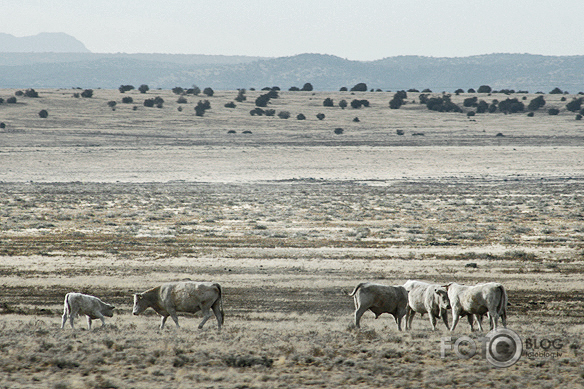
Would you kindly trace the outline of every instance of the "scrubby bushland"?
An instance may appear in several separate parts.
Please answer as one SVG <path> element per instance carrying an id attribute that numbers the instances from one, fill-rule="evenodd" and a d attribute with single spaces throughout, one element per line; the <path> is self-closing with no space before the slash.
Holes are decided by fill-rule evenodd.
<path id="1" fill-rule="evenodd" d="M 297 120 L 305 120 L 306 118 L 306 116 L 304 114 L 300 113 L 296 116 Z"/>
<path id="2" fill-rule="evenodd" d="M 408 92 L 415 93 L 419 93 L 419 90 L 415 88 L 411 88 L 406 91 Z"/>
<path id="3" fill-rule="evenodd" d="M 463 106 L 466 107 L 472 107 L 477 105 L 478 99 L 476 96 L 472 96 L 474 97 L 465 98 L 463 101 Z"/>
<path id="4" fill-rule="evenodd" d="M 177 100 L 177 103 L 180 104 L 186 104 L 188 102 L 186 98 L 183 96 L 179 96 Z"/>
<path id="5" fill-rule="evenodd" d="M 122 98 L 122 103 L 126 104 L 130 104 L 133 103 L 133 98 L 129 96 L 126 96 Z"/>
<path id="6" fill-rule="evenodd" d="M 258 107 L 254 108 L 255 109 L 250 110 L 250 115 L 253 116 L 261 116 L 263 115 L 265 111 L 262 109 Z"/>
<path id="7" fill-rule="evenodd" d="M 318 113 L 316 116 L 318 120 L 323 120 L 325 118 L 325 114 L 321 113 Z"/>
<path id="8" fill-rule="evenodd" d="M 180 95 L 186 92 L 184 90 L 182 87 L 175 87 L 171 89 L 174 94 Z"/>
<path id="9" fill-rule="evenodd" d="M 40 118 L 47 118 L 48 116 L 48 111 L 44 109 L 42 110 L 38 113 Z"/>
<path id="10" fill-rule="evenodd" d="M 186 94 L 191 94 L 196 96 L 200 94 L 201 93 L 201 89 L 198 86 L 194 85 L 192 86 L 194 87 L 187 89 Z"/>
<path id="11" fill-rule="evenodd" d="M 214 94 L 214 92 L 212 88 L 210 87 L 206 87 L 203 91 L 203 93 L 209 97 L 212 97 Z"/>
<path id="12" fill-rule="evenodd" d="M 194 108 L 196 116 L 203 116 L 206 110 L 211 109 L 211 106 L 209 101 L 207 100 L 203 100 L 202 102 L 200 99 L 195 108 Z"/>
<path id="13" fill-rule="evenodd" d="M 583 115 L 581 114 L 577 114 L 575 118 L 575 120 L 582 120 Z"/>
<path id="14" fill-rule="evenodd" d="M 20 90 L 16 91 L 14 94 L 16 95 L 14 96 L 20 97 L 24 96 L 24 92 Z"/>
<path id="15" fill-rule="evenodd" d="M 323 106 L 328 107 L 333 107 L 334 105 L 334 104 L 333 100 L 329 97 L 327 97 L 323 102 Z"/>
<path id="16" fill-rule="evenodd" d="M 258 96 L 255 101 L 255 105 L 258 107 L 266 107 L 268 104 L 270 100 L 270 98 L 267 93 L 262 95 Z"/>
<path id="17" fill-rule="evenodd" d="M 313 91 L 313 87 L 311 83 L 305 83 L 302 88 L 301 90 L 304 91 Z"/>
<path id="18" fill-rule="evenodd" d="M 357 117 L 355 117 L 355 119 L 354 117 L 352 121 L 355 122 L 360 122 L 360 119 Z"/>
<path id="19" fill-rule="evenodd" d="M 454 94 L 455 92 L 455 95 L 459 96 L 457 95 L 460 95 L 462 93 L 464 93 L 464 90 L 459 88 L 460 89 L 455 90 Z"/>
<path id="20" fill-rule="evenodd" d="M 467 92 L 468 93 L 476 93 L 476 92 L 473 88 L 469 88 Z"/>
<path id="21" fill-rule="evenodd" d="M 405 131 L 404 133 L 404 130 L 398 129 L 396 130 L 396 134 L 400 136 L 404 135 Z"/>
<path id="22" fill-rule="evenodd" d="M 559 88 L 557 87 L 555 88 L 551 91 L 548 93 L 553 94 L 561 94 L 565 93 Z"/>
<path id="23" fill-rule="evenodd" d="M 156 96 L 158 97 L 147 99 L 145 99 L 143 105 L 146 107 L 152 107 L 156 106 L 158 108 L 162 108 L 163 106 L 164 100 L 160 97 Z"/>
<path id="24" fill-rule="evenodd" d="M 236 108 L 236 104 L 233 102 L 229 102 L 225 104 L 224 107 L 227 108 Z"/>
<path id="25" fill-rule="evenodd" d="M 134 89 L 134 86 L 132 85 L 122 85 L 117 89 L 121 92 L 119 93 L 124 93 L 128 91 L 130 91 Z"/>
<path id="26" fill-rule="evenodd" d="M 295 92 L 300 91 L 300 88 L 296 87 L 297 86 L 293 86 L 289 88 L 288 91 L 292 91 Z"/>
<path id="27" fill-rule="evenodd" d="M 91 89 L 86 89 L 81 93 L 81 97 L 86 98 L 92 98 L 93 96 L 93 90 Z"/>
<path id="28" fill-rule="evenodd" d="M 516 98 L 511 99 L 507 98 L 506 100 L 500 102 L 498 106 L 500 112 L 506 113 L 511 113 L 523 112 L 525 108 L 524 104 L 521 102 Z"/>
<path id="29" fill-rule="evenodd" d="M 551 108 L 548 110 L 548 114 L 551 115 L 558 115 L 560 112 L 560 110 L 556 108 Z"/>
<path id="30" fill-rule="evenodd" d="M 342 99 L 344 100 L 339 101 L 339 104 L 338 104 L 341 109 L 345 109 L 346 108 L 348 104 L 346 100 Z"/>
<path id="31" fill-rule="evenodd" d="M 109 101 L 108 100 L 107 105 L 111 108 L 115 108 L 115 107 L 117 104 L 117 102 L 113 100 Z"/>
<path id="32" fill-rule="evenodd" d="M 338 135 L 342 134 L 344 130 L 342 129 L 344 128 L 335 128 L 334 131 L 334 133 Z"/>
<path id="33" fill-rule="evenodd" d="M 4 129 L 6 128 L 6 124 L 4 122 L 0 122 L 0 129 Z"/>
<path id="34" fill-rule="evenodd" d="M 277 116 L 282 119 L 288 119 L 291 115 L 289 111 L 280 111 Z"/>
<path id="35" fill-rule="evenodd" d="M 342 92 L 348 91 L 347 87 L 342 87 L 338 90 Z"/>
<path id="36" fill-rule="evenodd" d="M 486 85 L 482 85 L 478 88 L 477 93 L 491 93 L 492 89 L 490 86 Z"/>
<path id="37" fill-rule="evenodd" d="M 580 110 L 583 102 L 584 98 L 574 98 L 573 100 L 566 105 L 566 109 L 571 112 L 576 112 Z"/>
<path id="38" fill-rule="evenodd" d="M 443 112 L 462 112 L 461 108 L 450 100 L 450 95 L 445 95 L 441 97 L 431 97 L 426 100 L 426 104 L 427 108 L 434 111 Z"/>
<path id="39" fill-rule="evenodd" d="M 140 93 L 145 94 L 148 90 L 149 92 L 149 86 L 145 84 L 142 84 L 138 89 Z"/>
<path id="40" fill-rule="evenodd" d="M 369 89 L 367 89 L 367 85 L 364 83 L 358 83 L 352 87 L 350 91 L 361 92 L 365 92 Z"/>
<path id="41" fill-rule="evenodd" d="M 266 116 L 270 116 L 270 117 L 275 115 L 276 111 L 273 109 L 268 109 L 264 110 L 265 117 Z"/>
<path id="42" fill-rule="evenodd" d="M 6 103 L 10 104 L 14 104 L 17 103 L 17 98 L 13 96 L 10 97 L 6 99 Z"/>
<path id="43" fill-rule="evenodd" d="M 487 112 L 489 108 L 489 104 L 485 101 L 484 100 L 480 100 L 476 105 L 476 113 L 478 114 Z"/>
<path id="44" fill-rule="evenodd" d="M 531 100 L 527 108 L 530 111 L 535 111 L 544 106 L 545 106 L 546 103 L 544 97 L 541 95 L 540 95 Z"/>
<path id="45" fill-rule="evenodd" d="M 431 92 L 433 91 L 428 88 L 424 89 L 423 88 L 422 93 L 433 93 Z"/>
<path id="46" fill-rule="evenodd" d="M 370 104 L 368 100 L 361 100 L 355 99 L 350 102 L 352 108 L 358 109 L 362 107 L 369 107 Z"/>
<path id="47" fill-rule="evenodd" d="M 246 100 L 247 99 L 246 95 L 245 97 L 246 89 L 240 89 L 239 88 L 237 98 L 236 96 L 235 101 L 240 102 L 242 102 Z"/>

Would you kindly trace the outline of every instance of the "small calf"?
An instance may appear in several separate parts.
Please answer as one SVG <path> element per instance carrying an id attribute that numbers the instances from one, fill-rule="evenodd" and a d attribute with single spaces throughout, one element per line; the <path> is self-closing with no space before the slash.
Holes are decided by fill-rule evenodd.
<path id="1" fill-rule="evenodd" d="M 100 319 L 102 323 L 102 326 L 105 325 L 105 320 L 104 316 L 113 317 L 113 312 L 114 306 L 106 303 L 94 296 L 74 292 L 66 294 L 64 302 L 64 312 L 62 318 L 62 329 L 69 318 L 71 327 L 74 328 L 74 318 L 78 315 L 86 315 L 87 319 L 88 329 L 91 329 L 92 319 Z"/>

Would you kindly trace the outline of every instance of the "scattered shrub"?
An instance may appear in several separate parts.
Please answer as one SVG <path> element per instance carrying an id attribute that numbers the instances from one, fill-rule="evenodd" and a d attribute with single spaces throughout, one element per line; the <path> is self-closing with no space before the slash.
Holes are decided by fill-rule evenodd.
<path id="1" fill-rule="evenodd" d="M 195 111 L 196 116 L 203 116 L 206 110 L 211 109 L 211 106 L 209 101 L 208 100 L 204 100 L 204 101 L 199 100 L 199 101 L 195 107 L 194 109 Z"/>
<path id="2" fill-rule="evenodd" d="M 15 92 L 15 96 L 20 97 L 24 96 L 24 92 L 20 90 L 19 90 Z"/>
<path id="3" fill-rule="evenodd" d="M 407 97 L 407 92 L 406 92 L 402 90 L 395 93 L 392 100 L 389 103 L 389 104 L 390 109 L 398 109 L 405 103 L 404 101 Z"/>
<path id="4" fill-rule="evenodd" d="M 187 103 L 187 99 L 183 96 L 179 96 L 178 100 L 177 98 L 177 103 L 180 104 L 185 104 Z"/>
<path id="5" fill-rule="evenodd" d="M 504 134 L 500 132 L 495 135 L 497 137 L 504 137 Z"/>
<path id="6" fill-rule="evenodd" d="M 492 89 L 490 86 L 486 85 L 482 85 L 478 88 L 477 93 L 491 93 Z"/>
<path id="7" fill-rule="evenodd" d="M 469 88 L 467 92 L 468 93 L 476 93 L 476 92 L 473 88 Z"/>
<path id="8" fill-rule="evenodd" d="M 304 114 L 300 113 L 296 116 L 297 120 L 305 120 L 306 118 L 306 116 Z"/>
<path id="9" fill-rule="evenodd" d="M 122 85 L 117 89 L 121 92 L 119 93 L 124 93 L 128 91 L 130 91 L 134 89 L 134 86 L 132 85 Z"/>
<path id="10" fill-rule="evenodd" d="M 506 100 L 500 102 L 498 106 L 500 112 L 502 112 L 506 114 L 509 113 L 513 114 L 511 113 L 523 112 L 525 108 L 524 104 L 521 102 L 516 98 L 511 99 L 507 98 Z"/>
<path id="11" fill-rule="evenodd" d="M 0 122 L 0 129 L 4 129 L 6 128 L 6 124 L 4 122 Z"/>
<path id="12" fill-rule="evenodd" d="M 552 108 L 548 109 L 548 114 L 551 115 L 558 115 L 560 112 L 560 110 L 556 108 Z"/>
<path id="13" fill-rule="evenodd" d="M 177 109 L 178 112 L 182 112 L 183 111 L 183 107 L 182 106 L 178 106 Z"/>
<path id="14" fill-rule="evenodd" d="M 566 109 L 571 112 L 576 112 L 580 110 L 583 102 L 584 98 L 577 98 L 579 99 L 574 98 L 573 100 L 566 105 Z"/>
<path id="15" fill-rule="evenodd" d="M 335 128 L 334 131 L 334 133 L 338 135 L 342 134 L 344 130 L 342 129 L 344 128 Z"/>
<path id="16" fill-rule="evenodd" d="M 164 100 L 160 97 L 156 96 L 158 97 L 147 99 L 145 99 L 143 105 L 146 107 L 152 107 L 156 106 L 158 108 L 162 108 L 163 106 Z"/>
<path id="17" fill-rule="evenodd" d="M 250 110 L 250 115 L 253 116 L 262 116 L 264 114 L 264 110 L 258 107 L 257 107 L 254 109 Z"/>
<path id="18" fill-rule="evenodd" d="M 252 131 L 248 130 L 245 130 L 241 132 L 244 134 L 252 134 Z"/>
<path id="19" fill-rule="evenodd" d="M 342 99 L 344 100 L 339 101 L 339 106 L 341 109 L 345 109 L 346 108 L 348 104 L 346 100 Z"/>
<path id="20" fill-rule="evenodd" d="M 4 99 L 2 98 L 0 98 L 0 104 L 4 103 Z"/>
<path id="21" fill-rule="evenodd" d="M 282 119 L 288 119 L 290 116 L 290 112 L 288 111 L 280 111 L 277 116 Z"/>
<path id="22" fill-rule="evenodd" d="M 186 92 L 184 90 L 182 87 L 175 87 L 171 89 L 174 94 L 180 95 Z"/>
<path id="23" fill-rule="evenodd" d="M 325 118 L 325 114 L 321 113 L 318 113 L 316 116 L 318 120 L 323 120 Z"/>
<path id="24" fill-rule="evenodd" d="M 459 88 L 460 89 L 457 89 L 454 93 L 457 95 L 461 95 L 459 94 L 464 93 L 464 90 Z"/>
<path id="25" fill-rule="evenodd" d="M 426 102 L 427 108 L 434 111 L 443 112 L 462 112 L 462 109 L 457 105 L 451 101 L 449 95 L 444 95 L 446 96 L 428 98 Z"/>
<path id="26" fill-rule="evenodd" d="M 348 91 L 347 87 L 341 87 L 339 91 L 343 92 L 344 91 Z"/>
<path id="27" fill-rule="evenodd" d="M 187 89 L 186 94 L 191 94 L 196 96 L 200 94 L 201 92 L 200 88 L 198 86 L 194 85 L 193 84 L 193 88 L 191 88 Z"/>
<path id="28" fill-rule="evenodd" d="M 305 83 L 302 88 L 301 91 L 313 91 L 313 87 L 311 83 Z"/>
<path id="29" fill-rule="evenodd" d="M 86 98 L 92 98 L 93 96 L 93 90 L 91 89 L 86 89 L 81 93 L 81 97 Z"/>
<path id="30" fill-rule="evenodd" d="M 230 134 L 234 134 L 237 132 L 234 130 L 230 130 L 226 133 Z"/>
<path id="31" fill-rule="evenodd" d="M 476 113 L 478 114 L 487 112 L 489 108 L 489 104 L 485 101 L 484 100 L 480 100 L 476 105 Z"/>
<path id="32" fill-rule="evenodd" d="M 431 92 L 433 91 L 428 88 L 425 89 L 421 92 L 424 93 L 433 93 Z"/>
<path id="33" fill-rule="evenodd" d="M 575 118 L 575 120 L 581 120 L 583 116 L 582 114 L 577 114 Z"/>
<path id="34" fill-rule="evenodd" d="M 350 102 L 352 108 L 358 109 L 362 107 L 369 107 L 369 105 L 370 105 L 368 100 L 361 100 L 355 99 Z"/>
<path id="35" fill-rule="evenodd" d="M 350 89 L 350 91 L 361 92 L 365 92 L 369 89 L 367 89 L 367 85 L 364 83 L 359 83 L 355 85 Z"/>
<path id="36" fill-rule="evenodd" d="M 37 93 L 34 89 L 30 88 L 25 91 L 24 94 L 27 97 L 33 98 L 37 98 L 39 97 L 38 92 Z"/>
<path id="37" fill-rule="evenodd" d="M 398 129 L 396 130 L 396 134 L 400 136 L 404 135 L 404 130 Z"/>
<path id="38" fill-rule="evenodd" d="M 295 91 L 300 91 L 300 88 L 296 87 L 297 86 L 293 86 L 289 88 L 288 91 L 292 91 L 297 92 Z"/>
<path id="39" fill-rule="evenodd" d="M 360 119 L 357 117 L 355 117 L 355 119 L 354 117 L 352 121 L 355 122 L 360 122 Z"/>
<path id="40" fill-rule="evenodd" d="M 471 117 L 475 116 L 476 113 L 474 111 L 470 111 L 468 112 L 467 113 L 467 117 Z"/>
<path id="41" fill-rule="evenodd" d="M 245 89 L 239 89 L 237 97 L 236 96 L 235 101 L 239 102 L 243 102 L 244 101 L 247 99 L 245 95 L 246 91 Z"/>
<path id="42" fill-rule="evenodd" d="M 334 105 L 334 104 L 333 100 L 329 97 L 327 97 L 323 102 L 323 106 L 328 107 L 333 107 Z"/>
<path id="43" fill-rule="evenodd" d="M 478 97 L 474 96 L 473 97 L 465 98 L 463 102 L 463 106 L 466 107 L 470 107 L 477 106 Z"/>
<path id="44" fill-rule="evenodd" d="M 551 94 L 563 94 L 562 90 L 559 88 L 558 87 L 554 88 L 552 91 L 548 92 Z"/>
<path id="45" fill-rule="evenodd" d="M 17 101 L 16 97 L 12 96 L 6 99 L 6 103 L 10 104 L 14 104 L 18 102 Z"/>
<path id="46" fill-rule="evenodd" d="M 527 116 L 530 117 L 534 117 L 534 112 L 532 111 L 528 113 Z"/>
<path id="47" fill-rule="evenodd" d="M 129 96 L 126 96 L 122 98 L 122 103 L 126 104 L 130 104 L 133 103 L 133 98 Z"/>
<path id="48" fill-rule="evenodd" d="M 145 94 L 148 90 L 149 92 L 149 86 L 145 84 L 142 84 L 138 89 L 140 93 Z"/>
<path id="49" fill-rule="evenodd" d="M 73 93 L 73 97 L 76 98 L 80 98 L 80 93 Z"/>
<path id="50" fill-rule="evenodd" d="M 39 110 L 39 114 L 38 112 L 40 118 L 47 118 L 48 116 L 48 111 L 44 109 L 40 111 Z"/>
<path id="51" fill-rule="evenodd" d="M 209 97 L 212 97 L 214 94 L 214 92 L 212 88 L 210 87 L 206 87 L 203 91 L 203 93 Z"/>
<path id="52" fill-rule="evenodd" d="M 227 108 L 236 108 L 236 104 L 233 102 L 229 102 L 225 104 L 224 107 Z"/>
<path id="53" fill-rule="evenodd" d="M 263 111 L 266 116 L 270 116 L 270 117 L 275 115 L 276 111 L 273 109 L 267 109 Z"/>
<path id="54" fill-rule="evenodd" d="M 544 99 L 543 95 L 540 95 L 530 101 L 527 108 L 530 111 L 535 111 L 544 106 L 545 106 L 546 103 Z"/>
<path id="55" fill-rule="evenodd" d="M 117 102 L 113 100 L 109 101 L 108 100 L 107 105 L 111 108 L 115 108 L 115 107 L 117 104 Z"/>

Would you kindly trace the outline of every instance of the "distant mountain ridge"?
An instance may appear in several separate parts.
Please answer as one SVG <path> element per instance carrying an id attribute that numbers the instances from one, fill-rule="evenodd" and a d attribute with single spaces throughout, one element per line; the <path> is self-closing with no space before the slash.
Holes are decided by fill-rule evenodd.
<path id="1" fill-rule="evenodd" d="M 0 33 L 0 53 L 4 53 L 11 52 L 15 53 L 38 52 L 71 53 L 89 53 L 90 51 L 86 48 L 84 44 L 75 38 L 65 33 L 42 33 L 32 36 L 18 37 L 4 33 Z"/>
<path id="2" fill-rule="evenodd" d="M 75 87 L 112 89 L 124 84 L 136 85 L 147 84 L 151 88 L 169 89 L 177 86 L 188 87 L 195 85 L 217 89 L 257 88 L 277 86 L 284 90 L 292 86 L 301 87 L 309 81 L 316 90 L 337 90 L 344 86 L 349 88 L 363 81 L 370 89 L 395 90 L 414 88 L 421 90 L 427 88 L 435 92 L 452 92 L 457 89 L 477 88 L 481 85 L 488 85 L 495 89 L 508 89 L 549 92 L 556 87 L 574 93 L 584 90 L 584 56 L 549 56 L 525 54 L 493 54 L 464 57 L 445 58 L 410 56 L 390 57 L 375 61 L 353 61 L 331 55 L 315 54 L 302 54 L 288 57 L 270 58 L 262 57 L 156 54 L 42 53 L 0 53 L 0 88 L 68 88 Z"/>

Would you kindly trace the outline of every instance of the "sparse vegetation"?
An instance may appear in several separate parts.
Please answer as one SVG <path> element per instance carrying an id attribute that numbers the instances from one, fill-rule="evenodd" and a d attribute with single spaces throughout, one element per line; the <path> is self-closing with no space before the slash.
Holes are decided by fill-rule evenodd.
<path id="1" fill-rule="evenodd" d="M 150 89 L 148 85 L 144 84 L 143 84 L 141 85 L 140 85 L 138 89 L 140 93 L 144 94 L 147 93 Z"/>
<path id="2" fill-rule="evenodd" d="M 39 111 L 39 117 L 42 118 L 47 118 L 49 115 L 47 110 L 43 109 L 44 110 Z"/>

